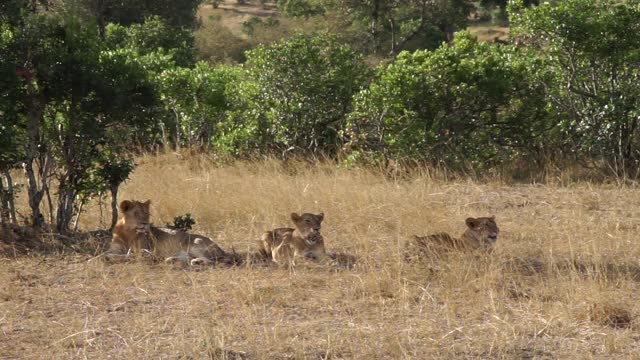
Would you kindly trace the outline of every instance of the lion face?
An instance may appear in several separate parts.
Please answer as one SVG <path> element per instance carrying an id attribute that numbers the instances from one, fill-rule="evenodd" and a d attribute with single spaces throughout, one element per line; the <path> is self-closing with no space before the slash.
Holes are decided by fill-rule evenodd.
<path id="1" fill-rule="evenodd" d="M 465 221 L 468 228 L 464 235 L 476 242 L 480 248 L 489 249 L 494 247 L 498 237 L 499 229 L 495 221 L 495 216 L 490 217 L 468 218 Z"/>
<path id="2" fill-rule="evenodd" d="M 323 212 L 317 215 L 309 213 L 303 213 L 301 216 L 296 213 L 292 213 L 291 218 L 296 228 L 300 234 L 304 237 L 305 241 L 311 245 L 315 244 L 321 237 L 320 234 L 321 226 L 324 216 Z"/>
<path id="3" fill-rule="evenodd" d="M 119 207 L 124 219 L 124 223 L 127 228 L 134 229 L 139 233 L 148 233 L 150 230 L 150 199 L 144 202 L 125 200 L 121 202 Z"/>

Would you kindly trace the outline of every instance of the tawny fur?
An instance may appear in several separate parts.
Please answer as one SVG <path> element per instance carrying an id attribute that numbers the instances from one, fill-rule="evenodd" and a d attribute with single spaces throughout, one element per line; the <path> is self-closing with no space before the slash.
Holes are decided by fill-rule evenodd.
<path id="1" fill-rule="evenodd" d="M 490 217 L 468 218 L 465 221 L 467 228 L 460 238 L 456 238 L 446 233 L 440 233 L 424 236 L 415 236 L 407 243 L 406 250 L 407 257 L 413 256 L 440 250 L 479 250 L 492 251 L 497 241 L 499 229 L 495 221 L 495 216 Z"/>
<path id="2" fill-rule="evenodd" d="M 261 239 L 261 247 L 260 252 L 266 257 L 281 265 L 295 265 L 295 258 L 304 258 L 318 260 L 324 260 L 328 258 L 324 245 L 324 240 L 320 232 L 321 226 L 324 216 L 323 212 L 317 215 L 306 213 L 299 215 L 296 213 L 292 213 L 291 218 L 294 224 L 295 228 L 278 228 L 264 233 Z"/>
<path id="3" fill-rule="evenodd" d="M 194 264 L 199 263 L 212 263 L 226 258 L 227 253 L 207 237 L 178 230 L 149 225 L 150 213 L 149 209 L 150 201 L 142 202 L 125 200 L 121 202 L 120 209 L 122 216 L 114 227 L 112 241 L 106 256 L 108 260 L 115 261 L 126 260 L 131 253 L 163 258 L 166 257 L 167 262 L 177 261 Z"/>

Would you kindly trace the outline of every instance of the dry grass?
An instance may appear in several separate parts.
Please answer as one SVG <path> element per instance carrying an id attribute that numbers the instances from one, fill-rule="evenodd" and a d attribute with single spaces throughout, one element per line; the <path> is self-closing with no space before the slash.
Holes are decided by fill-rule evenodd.
<path id="1" fill-rule="evenodd" d="M 263 18 L 272 17 L 279 17 L 279 13 L 274 4 L 268 4 L 265 6 L 250 3 L 240 4 L 233 0 L 228 0 L 221 3 L 217 9 L 208 4 L 204 4 L 199 7 L 197 14 L 201 21 L 206 24 L 210 18 L 219 19 L 220 24 L 228 29 L 235 35 L 239 37 L 246 38 L 246 34 L 242 33 L 242 24 L 255 16 Z"/>
<path id="2" fill-rule="evenodd" d="M 283 165 L 277 162 L 241 163 L 217 168 L 203 156 L 179 160 L 173 155 L 140 158 L 138 168 L 122 190 L 122 199 L 151 199 L 155 224 L 163 224 L 189 211 L 198 221 L 194 230 L 216 239 L 225 249 L 251 250 L 263 230 L 286 225 L 291 211 L 325 212 L 324 233 L 329 250 L 356 254 L 360 260 L 354 270 L 337 271 L 328 269 L 300 267 L 293 273 L 278 268 L 199 268 L 180 270 L 166 266 L 137 263 L 112 265 L 87 260 L 90 255 L 36 256 L 0 259 L 0 358 L 214 358 L 291 359 L 346 358 L 370 359 L 427 358 L 631 358 L 637 357 L 640 305 L 637 301 L 640 277 L 638 230 L 640 226 L 640 194 L 637 190 L 585 183 L 561 186 L 482 184 L 469 181 L 445 182 L 420 173 L 398 181 L 371 171 L 337 169 L 329 164 L 314 167 L 301 164 Z M 408 264 L 400 257 L 403 244 L 410 235 L 444 231 L 461 233 L 465 217 L 495 214 L 502 230 L 497 249 L 489 258 L 455 253 L 443 259 Z M 82 229 L 91 230 L 107 222 L 94 205 L 83 218 Z"/>
<path id="3" fill-rule="evenodd" d="M 478 38 L 478 41 L 485 42 L 506 41 L 509 37 L 509 28 L 501 26 L 496 26 L 489 24 L 473 24 L 467 28 L 470 33 Z"/>
<path id="4" fill-rule="evenodd" d="M 245 61 L 244 52 L 259 45 L 268 45 L 283 38 L 287 38 L 299 33 L 311 33 L 328 25 L 327 19 L 317 19 L 289 18 L 280 16 L 279 12 L 275 4 L 271 3 L 263 5 L 256 3 L 237 4 L 234 0 L 223 2 L 216 10 L 210 5 L 201 5 L 197 13 L 202 25 L 195 33 L 196 45 L 200 59 L 215 63 L 241 63 Z M 243 24 L 255 16 L 265 21 L 269 18 L 275 18 L 278 22 L 278 26 L 257 26 L 253 35 L 249 36 L 243 32 Z"/>

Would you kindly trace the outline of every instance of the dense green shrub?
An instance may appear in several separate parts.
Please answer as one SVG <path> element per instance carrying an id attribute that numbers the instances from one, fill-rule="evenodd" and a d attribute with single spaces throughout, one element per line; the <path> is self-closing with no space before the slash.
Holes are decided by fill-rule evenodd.
<path id="1" fill-rule="evenodd" d="M 471 165 L 476 168 L 486 167 L 540 146 L 548 118 L 540 86 L 529 82 L 530 70 L 536 66 L 536 61 L 520 56 L 516 48 L 477 42 L 469 33 L 458 33 L 453 47 L 445 45 L 433 52 L 428 51 L 404 52 L 389 66 L 380 68 L 372 84 L 356 96 L 354 110 L 349 116 L 349 127 L 345 132 L 351 157 L 372 159 L 394 157 L 440 161 L 449 166 L 457 167 Z"/>
<path id="2" fill-rule="evenodd" d="M 544 83 L 548 100 L 557 114 L 556 119 L 563 131 L 567 142 L 571 143 L 572 151 L 584 159 L 603 159 L 619 173 L 637 175 L 640 163 L 640 47 L 640 1 L 632 0 L 623 2 L 609 1 L 567 0 L 553 6 L 547 3 L 526 10 L 522 10 L 522 4 L 515 4 L 511 7 L 513 26 L 512 32 L 523 46 L 531 50 L 542 62 L 549 75 Z"/>
<path id="3" fill-rule="evenodd" d="M 278 42 L 270 46 L 261 46 L 247 53 L 246 75 L 242 84 L 238 84 L 236 101 L 227 121 L 224 143 L 227 149 L 233 148 L 246 149 L 255 146 L 265 153 L 272 152 L 280 154 L 290 151 L 306 154 L 333 153 L 340 147 L 339 131 L 344 127 L 345 115 L 349 112 L 353 95 L 365 85 L 369 72 L 361 57 L 347 46 L 341 44 L 333 37 L 320 35 L 314 36 L 300 35 L 292 39 Z M 234 146 L 228 142 L 232 139 L 240 142 Z"/>

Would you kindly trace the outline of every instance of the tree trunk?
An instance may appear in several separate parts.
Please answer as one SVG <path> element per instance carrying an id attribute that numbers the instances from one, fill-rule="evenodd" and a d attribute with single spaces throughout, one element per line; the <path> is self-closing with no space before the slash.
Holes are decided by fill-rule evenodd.
<path id="1" fill-rule="evenodd" d="M 393 45 L 392 49 L 389 53 L 388 56 L 390 57 L 394 57 L 398 55 L 409 42 L 410 41 L 422 32 L 425 25 L 423 21 L 419 27 L 419 28 L 410 34 L 406 36 L 406 37 L 396 44 Z"/>
<path id="2" fill-rule="evenodd" d="M 54 210 L 53 203 L 50 192 L 50 188 L 49 181 L 45 179 L 43 182 L 44 186 L 43 189 L 45 193 L 47 201 L 49 212 L 49 223 L 52 224 L 54 223 Z"/>
<path id="3" fill-rule="evenodd" d="M 48 152 L 44 154 L 41 154 L 36 163 L 37 169 L 36 177 L 39 179 L 40 185 L 40 190 L 42 193 L 42 197 L 45 198 L 46 197 L 48 208 L 48 212 L 49 216 L 48 221 L 49 225 L 54 223 L 54 217 L 53 204 L 51 198 L 50 192 L 51 172 L 54 166 L 53 162 L 54 160 L 51 154 Z M 45 221 L 44 216 L 42 216 L 43 224 Z"/>
<path id="4" fill-rule="evenodd" d="M 56 220 L 56 229 L 58 233 L 65 234 L 69 232 L 69 225 L 73 216 L 73 206 L 77 196 L 76 191 L 69 186 L 73 181 L 73 175 L 66 174 L 61 177 L 58 189 L 58 204 Z"/>
<path id="5" fill-rule="evenodd" d="M 371 14 L 370 32 L 373 40 L 373 49 L 374 53 L 378 53 L 380 46 L 380 41 L 379 37 L 378 26 L 380 11 L 380 0 L 374 0 L 373 8 Z"/>
<path id="6" fill-rule="evenodd" d="M 160 125 L 162 140 L 163 151 L 166 152 L 169 150 L 169 141 L 165 128 L 164 121 L 163 123 L 161 120 Z"/>
<path id="7" fill-rule="evenodd" d="M 86 201 L 84 200 L 80 203 L 76 217 L 74 222 L 73 231 L 71 232 L 75 233 L 77 230 L 79 222 L 79 219 L 81 215 L 82 211 Z"/>
<path id="8" fill-rule="evenodd" d="M 181 126 L 179 114 L 176 109 L 172 107 L 172 109 L 175 115 L 176 121 L 176 128 L 175 147 L 175 151 L 179 153 L 180 152 L 181 134 Z"/>
<path id="9" fill-rule="evenodd" d="M 106 23 L 103 14 L 99 14 L 96 20 L 98 28 L 99 34 L 100 39 L 103 41 L 105 40 L 106 34 Z"/>
<path id="10" fill-rule="evenodd" d="M 2 178 L 0 175 L 0 225 L 4 225 L 8 224 L 9 220 L 8 197 L 8 191 L 5 191 Z"/>
<path id="11" fill-rule="evenodd" d="M 7 183 L 7 199 L 10 222 L 14 225 L 17 225 L 17 219 L 15 205 L 15 201 L 12 177 L 9 170 L 5 170 L 4 173 Z"/>
<path id="12" fill-rule="evenodd" d="M 31 94 L 28 100 L 28 106 L 29 110 L 27 114 L 27 141 L 25 154 L 25 158 L 23 162 L 23 167 L 27 183 L 28 201 L 31 212 L 31 225 L 37 229 L 41 227 L 43 223 L 43 218 L 40 209 L 40 205 L 43 195 L 43 191 L 39 190 L 33 166 L 34 162 L 38 155 L 38 146 L 40 138 L 40 127 L 43 117 L 43 113 L 44 103 L 39 95 Z M 34 89 L 29 89 L 29 92 L 34 92 Z"/>
<path id="13" fill-rule="evenodd" d="M 120 186 L 111 184 L 110 186 L 111 198 L 112 220 L 110 229 L 113 230 L 118 220 L 118 207 L 117 196 L 119 187 Z"/>
<path id="14" fill-rule="evenodd" d="M 390 18 L 389 20 L 391 32 L 391 49 L 390 53 L 392 54 L 396 52 L 395 39 L 395 24 L 393 20 L 393 19 Z"/>

